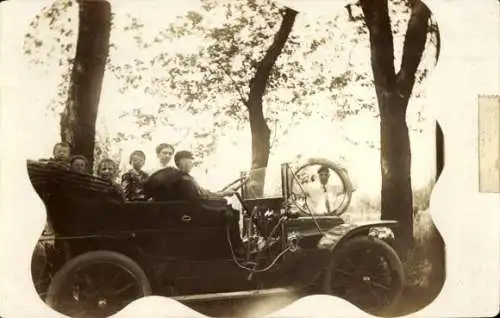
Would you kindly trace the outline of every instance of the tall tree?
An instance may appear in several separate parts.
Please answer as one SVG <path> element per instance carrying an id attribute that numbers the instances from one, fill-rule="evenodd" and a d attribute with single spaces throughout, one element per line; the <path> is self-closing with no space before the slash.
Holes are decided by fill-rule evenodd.
<path id="1" fill-rule="evenodd" d="M 419 0 L 410 0 L 411 15 L 408 24 L 404 42 L 400 70 L 396 73 L 394 65 L 394 46 L 388 7 L 388 1 L 361 0 L 360 2 L 366 24 L 369 31 L 371 54 L 371 63 L 380 116 L 382 189 L 381 194 L 381 219 L 397 219 L 400 223 L 396 233 L 399 239 L 401 249 L 403 250 L 411 245 L 413 240 L 413 209 L 411 179 L 411 153 L 409 135 L 406 119 L 406 111 L 415 81 L 417 69 L 420 63 L 427 39 L 431 14 L 429 8 Z"/>
<path id="2" fill-rule="evenodd" d="M 144 71 L 130 72 L 130 69 L 141 68 L 145 65 L 151 65 L 151 82 L 145 85 L 144 91 L 152 95 L 164 97 L 166 109 L 171 106 L 176 97 L 182 107 L 195 115 L 205 112 L 213 113 L 212 135 L 220 134 L 223 126 L 249 124 L 250 128 L 252 149 L 250 194 L 261 196 L 264 188 L 265 173 L 271 149 L 271 133 L 268 124 L 270 117 L 268 104 L 286 104 L 274 91 L 283 88 L 289 79 L 294 79 L 302 70 L 300 62 L 290 59 L 291 52 L 297 47 L 296 36 L 291 35 L 297 12 L 289 8 L 281 8 L 272 1 L 257 1 L 247 0 L 218 2 L 209 0 L 204 0 L 199 11 L 190 11 L 156 35 L 150 44 L 140 32 L 141 23 L 132 17 L 132 31 L 137 31 L 136 39 L 138 46 L 154 50 L 155 44 L 161 43 L 160 52 L 148 63 L 136 60 L 135 65 L 117 66 L 111 68 L 116 77 L 124 80 L 124 89 L 137 88 L 142 79 L 147 78 Z M 188 39 L 198 41 L 199 46 L 191 50 L 176 50 L 176 42 L 183 42 Z M 221 13 L 227 19 L 223 22 L 219 22 Z M 290 94 L 296 101 L 301 94 Z M 172 49 L 165 49 L 165 42 L 169 43 Z M 147 117 L 156 117 L 154 113 Z"/>
<path id="3" fill-rule="evenodd" d="M 260 63 L 273 43 L 283 21 L 283 10 L 272 0 L 238 0 L 224 1 L 202 0 L 200 9 L 187 12 L 158 32 L 144 32 L 151 27 L 132 14 L 120 15 L 113 19 L 112 32 L 121 33 L 110 46 L 110 57 L 105 69 L 115 76 L 108 80 L 123 87 L 119 90 L 129 100 L 134 100 L 134 94 L 148 99 L 138 104 L 123 103 L 115 118 L 136 125 L 136 129 L 124 132 L 117 128 L 111 132 L 106 125 L 97 127 L 95 158 L 111 143 L 114 151 L 132 139 L 140 141 L 150 140 L 170 126 L 174 130 L 191 128 L 182 146 L 191 148 L 201 160 L 210 155 L 229 130 L 250 131 L 249 112 L 246 103 L 250 94 L 250 81 L 254 78 Z M 270 142 L 271 154 L 286 133 L 311 115 L 338 120 L 364 113 L 378 118 L 375 97 L 360 92 L 372 89 L 370 63 L 351 60 L 369 53 L 369 41 L 363 39 L 369 33 L 364 25 L 354 29 L 344 14 L 333 18 L 327 13 L 320 16 L 301 15 L 293 24 L 293 28 L 270 72 L 262 101 L 263 119 L 271 132 Z M 75 51 L 77 19 L 72 18 L 78 14 L 74 0 L 57 0 L 38 14 L 25 38 L 25 53 L 32 63 L 63 76 L 57 91 L 48 108 L 57 113 L 62 112 L 66 105 Z M 393 12 L 396 18 L 395 41 L 398 45 L 398 35 L 404 32 L 404 22 L 397 22 L 409 11 L 401 10 L 403 4 Z M 363 145 L 359 138 L 345 137 L 346 143 Z M 414 131 L 418 124 L 410 117 L 409 124 Z M 364 142 L 373 149 L 378 140 Z M 114 52 L 120 52 L 120 59 L 114 59 Z M 419 92 L 414 90 L 414 100 L 419 98 Z M 137 51 L 129 45 L 135 42 Z M 125 59 L 124 50 L 130 53 Z M 331 57 L 324 60 L 325 53 Z"/>
<path id="4" fill-rule="evenodd" d="M 270 149 L 270 130 L 264 117 L 263 108 L 263 98 L 271 71 L 287 40 L 293 26 L 297 12 L 286 7 L 281 25 L 271 45 L 257 67 L 255 74 L 250 83 L 250 89 L 246 106 L 248 110 L 251 134 L 252 138 L 252 164 L 250 177 L 249 190 L 254 196 L 261 197 L 263 194 L 265 175 L 265 169 L 268 164 Z"/>
<path id="5" fill-rule="evenodd" d="M 83 155 L 89 160 L 89 167 L 93 166 L 95 140 L 95 128 L 103 78 L 108 52 L 111 24 L 111 10 L 110 3 L 105 0 L 81 0 L 78 2 L 79 8 L 79 25 L 76 52 L 71 73 L 68 97 L 60 122 L 61 134 L 61 139 L 71 144 L 72 152 Z"/>

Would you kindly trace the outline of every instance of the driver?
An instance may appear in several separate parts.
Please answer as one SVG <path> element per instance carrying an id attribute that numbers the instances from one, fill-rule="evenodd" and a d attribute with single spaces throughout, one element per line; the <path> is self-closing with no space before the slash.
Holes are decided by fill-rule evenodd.
<path id="1" fill-rule="evenodd" d="M 193 162 L 194 158 L 192 153 L 188 151 L 180 151 L 175 154 L 174 159 L 175 164 L 182 174 L 183 187 L 181 186 L 185 192 L 197 193 L 202 200 L 208 200 L 203 205 L 225 211 L 226 215 L 234 221 L 230 222 L 229 231 L 235 254 L 239 254 L 243 253 L 243 245 L 240 234 L 239 221 L 240 216 L 238 211 L 234 209 L 230 206 L 225 198 L 233 195 L 237 192 L 233 190 L 214 192 L 212 192 L 206 189 L 202 188 L 190 174 L 193 167 Z"/>
<path id="2" fill-rule="evenodd" d="M 192 185 L 192 186 L 199 195 L 201 199 L 209 200 L 213 200 L 224 199 L 226 197 L 234 195 L 236 191 L 230 190 L 218 192 L 212 192 L 206 189 L 202 188 L 190 174 L 193 167 L 193 162 L 194 158 L 192 153 L 188 151 L 180 151 L 175 154 L 174 159 L 175 164 L 179 170 L 183 173 L 182 180 L 186 181 Z"/>

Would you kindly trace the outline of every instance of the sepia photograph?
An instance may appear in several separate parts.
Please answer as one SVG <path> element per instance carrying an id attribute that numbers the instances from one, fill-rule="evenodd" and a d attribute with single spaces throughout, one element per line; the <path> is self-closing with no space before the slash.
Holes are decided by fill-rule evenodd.
<path id="1" fill-rule="evenodd" d="M 148 1 L 75 0 L 49 0 L 42 5 L 25 2 L 15 10 L 32 12 L 19 40 L 22 50 L 16 57 L 23 80 L 23 102 L 35 136 L 19 147 L 24 148 L 23 168 L 32 195 L 44 209 L 43 224 L 33 241 L 27 266 L 33 291 L 48 310 L 70 317 L 118 317 L 139 300 L 159 296 L 178 302 L 203 317 L 264 317 L 309 296 L 336 296 L 370 316 L 393 317 L 411 315 L 431 304 L 442 291 L 447 275 L 447 244 L 431 213 L 431 197 L 446 165 L 446 135 L 436 117 L 436 100 L 428 92 L 432 76 L 442 61 L 442 28 L 431 7 L 422 0 L 338 1 L 328 10 L 306 10 L 308 1 L 250 0 Z M 479 192 L 498 192 L 498 126 L 498 96 L 479 96 L 478 123 L 489 122 L 489 126 L 478 132 Z"/>

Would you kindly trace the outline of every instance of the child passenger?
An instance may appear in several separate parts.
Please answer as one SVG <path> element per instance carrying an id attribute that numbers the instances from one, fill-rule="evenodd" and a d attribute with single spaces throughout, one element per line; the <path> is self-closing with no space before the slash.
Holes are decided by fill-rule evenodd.
<path id="1" fill-rule="evenodd" d="M 70 162 L 72 172 L 73 171 L 83 174 L 87 173 L 88 166 L 88 162 L 86 158 L 84 156 L 80 155 L 74 155 L 76 156 L 72 156 Z"/>
<path id="2" fill-rule="evenodd" d="M 53 154 L 52 158 L 48 159 L 42 159 L 39 161 L 44 162 L 45 162 L 50 165 L 56 167 L 66 169 L 70 169 L 69 157 L 70 155 L 70 145 L 67 143 L 63 142 L 59 142 L 57 143 L 56 143 L 53 149 Z"/>
<path id="3" fill-rule="evenodd" d="M 67 162 L 69 161 L 70 153 L 70 146 L 68 143 L 62 142 L 58 142 L 60 143 L 56 143 L 53 149 L 53 160 L 63 162 Z"/>
<path id="4" fill-rule="evenodd" d="M 121 181 L 122 190 L 125 196 L 126 200 L 133 201 L 142 201 L 146 200 L 144 192 L 144 182 L 148 179 L 149 175 L 145 172 L 142 169 L 145 163 L 145 153 L 139 150 L 135 150 L 130 156 L 129 162 L 132 167 L 129 171 L 123 174 Z"/>
<path id="5" fill-rule="evenodd" d="M 98 164 L 97 169 L 97 176 L 103 179 L 107 180 L 111 182 L 115 182 L 116 177 L 117 173 L 117 167 L 116 163 L 112 160 L 108 158 L 106 158 L 101 160 Z"/>
<path id="6" fill-rule="evenodd" d="M 100 161 L 97 167 L 97 176 L 111 183 L 116 193 L 120 195 L 120 196 L 124 198 L 124 196 L 120 186 L 115 181 L 117 176 L 118 170 L 117 164 L 112 160 L 108 158 L 107 158 Z"/>

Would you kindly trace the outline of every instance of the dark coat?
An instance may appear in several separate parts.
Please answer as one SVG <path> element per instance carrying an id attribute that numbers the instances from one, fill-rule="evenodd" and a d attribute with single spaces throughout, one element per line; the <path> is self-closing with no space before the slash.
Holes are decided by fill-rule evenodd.
<path id="1" fill-rule="evenodd" d="M 189 201 L 204 205 L 211 209 L 227 208 L 227 202 L 223 197 L 215 195 L 207 195 L 208 191 L 201 188 L 197 183 L 192 176 L 173 167 L 168 167 L 154 172 L 144 184 L 144 191 L 146 195 L 146 198 L 152 198 L 156 201 Z"/>

